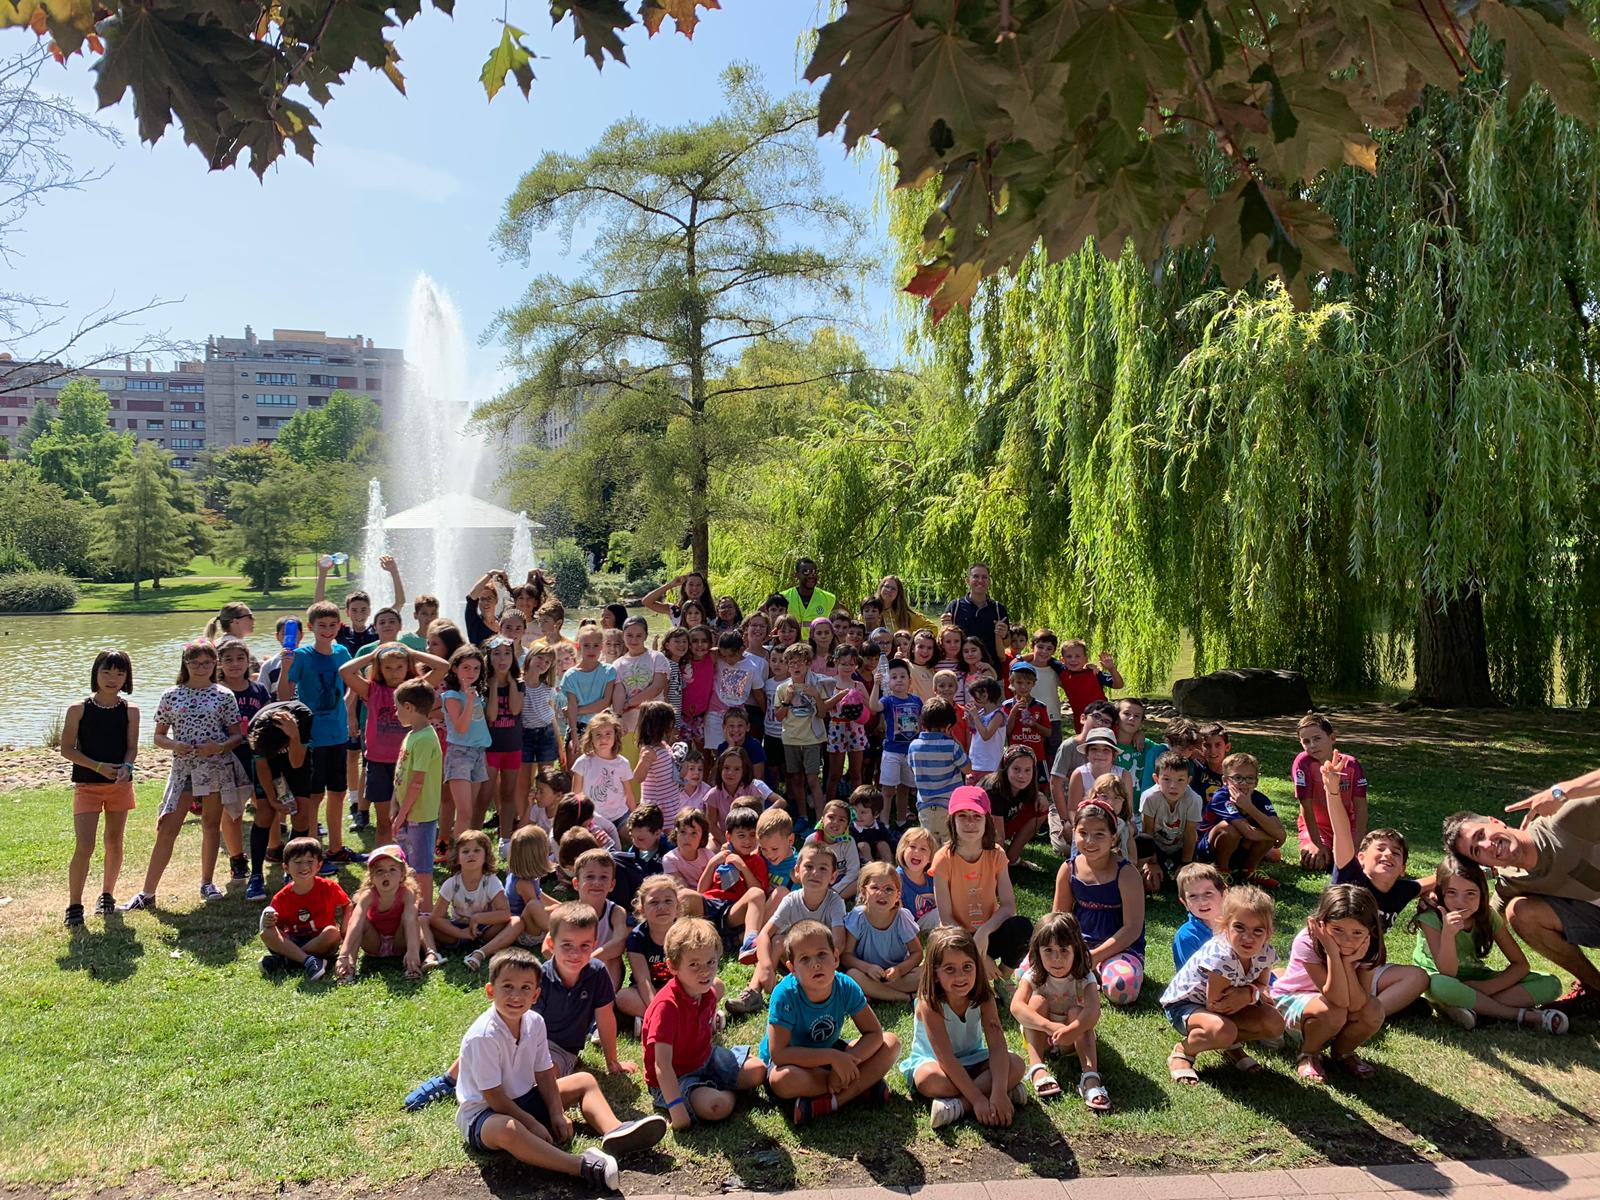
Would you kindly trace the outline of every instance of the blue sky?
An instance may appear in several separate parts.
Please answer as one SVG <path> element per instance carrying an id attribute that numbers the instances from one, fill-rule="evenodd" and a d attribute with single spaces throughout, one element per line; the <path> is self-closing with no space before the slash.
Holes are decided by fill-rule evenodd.
<path id="1" fill-rule="evenodd" d="M 139 143 L 129 101 L 100 115 L 124 135 L 121 148 L 80 138 L 72 148 L 76 166 L 111 168 L 108 176 L 78 193 L 58 194 L 32 213 L 11 246 L 17 252 L 8 285 L 86 311 L 112 296 L 122 306 L 156 296 L 179 302 L 149 315 L 147 326 L 200 342 L 208 333 L 239 335 L 248 322 L 263 336 L 274 326 L 324 329 L 333 334 L 361 334 L 390 347 L 404 340 L 407 296 L 417 272 L 426 271 L 454 296 L 473 348 L 471 372 L 480 387 L 495 375 L 500 350 L 476 344 L 497 309 L 520 298 L 531 273 L 576 271 L 580 263 L 549 234 L 530 265 L 500 262 L 488 238 L 518 177 L 547 150 L 581 152 L 613 121 L 631 113 L 658 124 L 678 124 L 710 115 L 720 106 L 719 73 L 734 58 L 754 62 L 775 94 L 801 85 L 796 47 L 815 10 L 804 0 L 727 0 L 727 10 L 706 13 L 691 42 L 674 33 L 628 39 L 628 67 L 611 64 L 600 74 L 570 40 L 570 25 L 551 31 L 545 18 L 510 10 L 541 58 L 531 100 L 510 85 L 490 104 L 477 77 L 500 26 L 486 6 L 461 3 L 453 20 L 429 9 L 397 36 L 408 97 L 373 72 L 356 74 L 324 111 L 315 164 L 287 157 L 259 182 L 246 167 L 213 174 L 173 127 L 155 147 Z M 881 241 L 881 219 L 871 215 L 879 180 L 873 157 L 852 158 L 832 139 L 819 143 L 829 187 L 868 214 Z M 893 357 L 899 340 L 888 331 L 893 296 L 886 278 L 870 287 L 858 316 L 872 328 L 860 335 L 878 357 Z M 82 59 L 45 72 L 45 83 L 93 109 L 93 75 Z"/>

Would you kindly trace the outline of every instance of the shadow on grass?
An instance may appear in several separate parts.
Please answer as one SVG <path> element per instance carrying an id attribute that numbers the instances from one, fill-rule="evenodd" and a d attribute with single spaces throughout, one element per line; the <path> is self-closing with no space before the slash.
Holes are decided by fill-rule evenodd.
<path id="1" fill-rule="evenodd" d="M 1593 1124 L 1594 1115 L 1577 1107 L 1553 1093 L 1537 1076 L 1526 1069 L 1527 1064 L 1508 1057 L 1498 1037 L 1488 1036 L 1481 1029 L 1450 1037 L 1451 1047 L 1470 1053 L 1491 1069 L 1501 1073 L 1523 1089 L 1552 1105 L 1568 1117 L 1585 1125 Z M 1571 1067 L 1574 1061 L 1573 1047 L 1578 1043 L 1591 1052 L 1597 1047 L 1594 1033 L 1580 1034 L 1577 1022 L 1572 1036 L 1556 1038 L 1529 1030 L 1518 1030 L 1509 1022 L 1490 1022 L 1480 1017 L 1480 1021 L 1495 1031 L 1529 1041 L 1523 1059 L 1534 1058 L 1540 1066 L 1556 1070 Z M 1592 1032 L 1593 1023 L 1584 1022 Z"/>
<path id="2" fill-rule="evenodd" d="M 113 912 L 89 925 L 73 930 L 67 948 L 55 961 L 62 970 L 82 971 L 90 978 L 107 983 L 120 983 L 133 975 L 141 958 L 146 954 L 145 948 L 121 912 Z"/>

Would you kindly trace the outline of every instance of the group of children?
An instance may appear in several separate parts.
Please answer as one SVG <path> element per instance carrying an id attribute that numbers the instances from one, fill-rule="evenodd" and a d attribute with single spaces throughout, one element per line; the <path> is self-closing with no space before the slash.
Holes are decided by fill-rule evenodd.
<path id="1" fill-rule="evenodd" d="M 1095 1046 L 1102 1002 L 1127 1008 L 1144 988 L 1146 898 L 1172 884 L 1189 917 L 1173 941 L 1174 974 L 1159 1000 L 1178 1037 L 1167 1063 L 1173 1081 L 1196 1084 L 1195 1058 L 1214 1050 L 1239 1071 L 1260 1070 L 1249 1044 L 1297 1041 L 1297 1074 L 1315 1084 L 1335 1064 L 1360 1080 L 1375 1070 L 1358 1052 L 1391 1017 L 1421 999 L 1469 1029 L 1480 1015 L 1564 1033 L 1554 977 L 1538 975 L 1494 916 L 1481 869 L 1450 857 L 1428 880 L 1406 878 L 1407 842 L 1395 829 L 1367 829 L 1365 774 L 1317 713 L 1301 720 L 1294 778 L 1302 866 L 1332 877 L 1281 966 L 1273 948 L 1272 862 L 1287 838 L 1252 755 L 1233 752 L 1223 727 L 1172 721 L 1165 744 L 1147 739 L 1139 700 L 1107 701 L 1116 664 L 1042 628 L 1014 645 L 988 647 L 953 628 L 893 631 L 842 611 L 801 628 L 776 596 L 748 619 L 701 591 L 684 599 L 654 651 L 645 620 L 613 605 L 569 639 L 539 576 L 520 586 L 489 572 L 466 598 L 467 638 L 428 595 L 415 600 L 416 633 L 358 592 L 340 610 L 319 600 L 298 623 L 279 621 L 282 654 L 256 665 L 247 644 L 254 618 L 242 605 L 223 610 L 218 637 L 183 647 L 177 684 L 157 704 L 155 742 L 174 754 L 143 889 L 121 909 L 150 909 L 183 820 L 197 808 L 202 820 L 201 897 L 223 898 L 212 877 L 220 846 L 261 912 L 262 970 L 353 981 L 365 959 L 394 959 L 413 978 L 455 952 L 486 975 L 491 1008 L 467 1032 L 456 1064 L 406 1097 L 411 1109 L 454 1095 L 467 1143 L 611 1187 L 619 1154 L 732 1112 L 737 1094 L 763 1087 L 803 1125 L 865 1094 L 882 1103 L 892 1068 L 928 1103 L 935 1128 L 966 1117 L 1006 1126 L 1020 1104 L 1062 1094 L 1052 1063 L 1075 1056 L 1080 1098 L 1097 1113 L 1112 1107 Z M 94 660 L 91 695 L 69 709 L 61 747 L 74 766 L 76 838 L 67 925 L 83 924 L 82 895 L 102 813 L 106 871 L 97 913 L 111 911 L 139 736 L 129 657 L 107 650 Z M 596 1040 L 608 1072 L 632 1071 L 617 1050 L 618 1012 L 639 1032 L 655 1115 L 621 1123 L 578 1058 Z M 1035 922 L 1018 913 L 1010 874 L 1044 828 L 1062 857 L 1050 912 Z M 1414 963 L 1386 962 L 1384 933 L 1418 899 Z M 718 1046 L 723 1014 L 768 1014 L 759 1046 Z M 342 844 L 346 795 L 355 779 L 352 829 L 375 823 L 378 847 L 364 856 Z M 875 1003 L 913 1007 L 910 1043 L 883 1027 Z M 599 1149 L 567 1155 L 574 1106 L 600 1138 Z M 718 972 L 725 953 L 752 967 L 748 985 L 728 995 Z M 334 877 L 341 864 L 365 866 L 353 901 Z M 1020 1028 L 1025 1057 L 1010 1051 L 1002 1005 Z M 281 860 L 285 880 L 269 901 L 263 871 Z M 1509 966 L 1483 965 L 1498 946 Z"/>

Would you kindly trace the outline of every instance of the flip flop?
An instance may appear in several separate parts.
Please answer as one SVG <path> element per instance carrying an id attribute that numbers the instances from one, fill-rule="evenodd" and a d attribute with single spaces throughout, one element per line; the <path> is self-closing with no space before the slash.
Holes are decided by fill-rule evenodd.
<path id="1" fill-rule="evenodd" d="M 1226 1049 L 1221 1052 L 1224 1059 L 1237 1069 L 1246 1073 L 1259 1073 L 1262 1069 L 1261 1064 L 1241 1045 L 1236 1045 Z"/>
<path id="2" fill-rule="evenodd" d="M 1077 1090 L 1089 1109 L 1097 1113 L 1109 1112 L 1112 1106 L 1109 1093 L 1102 1083 L 1099 1072 L 1085 1071 L 1080 1077 Z M 1088 1083 L 1092 1078 L 1093 1084 Z"/>
<path id="3" fill-rule="evenodd" d="M 1041 1100 L 1054 1098 L 1061 1095 L 1062 1089 L 1059 1082 L 1050 1072 L 1046 1064 L 1041 1062 L 1030 1067 L 1027 1073 L 1027 1077 L 1036 1094 Z"/>
<path id="4" fill-rule="evenodd" d="M 1296 1073 L 1303 1081 L 1319 1084 L 1325 1084 L 1327 1080 L 1320 1057 L 1308 1054 L 1302 1054 L 1296 1062 Z"/>
<path id="5" fill-rule="evenodd" d="M 1171 1078 L 1175 1082 L 1187 1085 L 1196 1085 L 1199 1081 L 1198 1075 L 1194 1069 L 1194 1059 L 1183 1052 L 1181 1045 L 1175 1045 L 1167 1061 Z M 1175 1061 L 1186 1065 L 1180 1067 L 1174 1066 Z"/>

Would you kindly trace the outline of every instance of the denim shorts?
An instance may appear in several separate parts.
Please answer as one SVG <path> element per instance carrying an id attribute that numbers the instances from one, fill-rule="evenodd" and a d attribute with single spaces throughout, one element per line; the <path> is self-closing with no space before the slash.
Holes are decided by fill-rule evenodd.
<path id="1" fill-rule="evenodd" d="M 486 1106 L 475 1113 L 465 1125 L 464 1133 L 468 1148 L 478 1152 L 489 1152 L 489 1148 L 482 1143 L 481 1137 L 483 1126 L 496 1114 L 494 1109 Z M 516 1105 L 548 1128 L 550 1123 L 550 1115 L 539 1090 L 536 1086 L 525 1095 L 516 1099 Z"/>
<path id="2" fill-rule="evenodd" d="M 1193 1013 L 1205 1011 L 1205 1004 L 1198 1001 L 1182 1000 L 1163 1006 L 1163 1012 L 1170 1023 L 1182 1038 L 1187 1036 L 1187 1020 Z"/>
<path id="3" fill-rule="evenodd" d="M 487 748 L 462 746 L 452 742 L 445 755 L 443 778 L 447 780 L 464 780 L 470 783 L 484 782 L 488 779 Z"/>
<path id="4" fill-rule="evenodd" d="M 525 727 L 522 731 L 521 760 L 524 764 L 557 762 L 559 758 L 559 746 L 552 724 L 533 728 Z"/>
<path id="5" fill-rule="evenodd" d="M 396 841 L 402 846 L 412 870 L 431 879 L 432 875 L 438 827 L 438 818 L 427 822 L 408 822 L 403 834 L 397 834 Z"/>
<path id="6" fill-rule="evenodd" d="M 730 1092 L 735 1090 L 739 1074 L 753 1050 L 750 1045 L 736 1045 L 731 1047 L 713 1047 L 710 1058 L 703 1066 L 680 1077 L 679 1084 L 681 1095 L 686 1099 L 693 1090 L 707 1087 Z M 655 1107 L 667 1112 L 668 1106 L 660 1090 L 653 1087 L 648 1090 Z M 686 1105 L 691 1121 L 695 1119 L 692 1107 Z"/>

